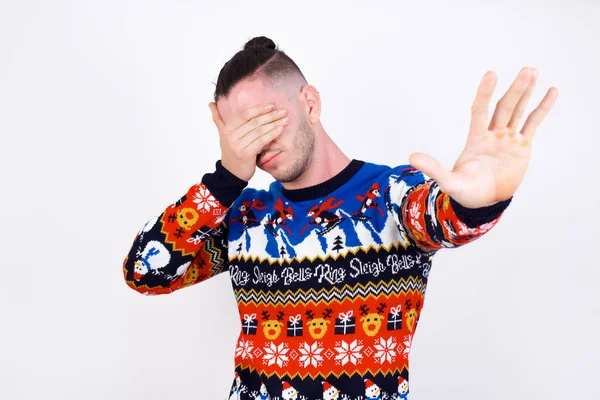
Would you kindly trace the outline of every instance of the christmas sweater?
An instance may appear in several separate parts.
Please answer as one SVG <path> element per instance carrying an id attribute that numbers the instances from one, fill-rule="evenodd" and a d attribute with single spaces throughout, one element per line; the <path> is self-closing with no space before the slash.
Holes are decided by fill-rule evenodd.
<path id="1" fill-rule="evenodd" d="M 340 173 L 323 183 L 303 189 L 288 190 L 275 180 L 267 190 L 252 189 L 217 162 L 215 172 L 206 174 L 179 199 L 141 227 L 123 264 L 124 281 L 133 289 L 147 295 L 165 294 L 202 282 L 228 270 L 239 310 L 240 330 L 236 345 L 229 399 L 326 399 L 370 400 L 408 399 L 409 357 L 412 342 L 422 310 L 433 257 L 439 249 L 460 246 L 477 239 L 494 227 L 512 198 L 486 207 L 471 209 L 463 207 L 440 189 L 436 182 L 409 164 L 391 167 L 353 159 Z"/>

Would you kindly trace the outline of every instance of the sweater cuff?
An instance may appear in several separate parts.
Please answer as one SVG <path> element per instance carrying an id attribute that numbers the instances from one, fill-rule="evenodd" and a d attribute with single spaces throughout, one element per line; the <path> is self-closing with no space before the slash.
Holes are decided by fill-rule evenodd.
<path id="1" fill-rule="evenodd" d="M 513 198 L 512 195 L 510 198 L 492 205 L 478 208 L 469 208 L 465 207 L 460 204 L 450 196 L 449 197 L 451 206 L 457 217 L 470 228 L 474 228 L 480 225 L 491 222 L 496 219 L 501 215 L 511 202 Z"/>
<path id="2" fill-rule="evenodd" d="M 212 194 L 215 199 L 224 206 L 229 208 L 240 195 L 244 189 L 249 183 L 239 178 L 233 174 L 222 165 L 221 160 L 216 161 L 216 169 L 214 173 L 208 173 L 203 176 L 202 182 Z"/>

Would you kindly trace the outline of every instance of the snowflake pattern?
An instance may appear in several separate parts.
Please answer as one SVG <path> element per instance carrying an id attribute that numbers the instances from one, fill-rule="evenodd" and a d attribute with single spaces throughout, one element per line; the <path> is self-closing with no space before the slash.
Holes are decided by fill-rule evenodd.
<path id="1" fill-rule="evenodd" d="M 270 345 L 264 348 L 265 354 L 262 361 L 270 366 L 276 363 L 280 367 L 286 366 L 289 359 L 287 355 L 289 348 L 287 348 L 287 343 L 282 343 L 278 346 L 275 345 L 272 341 Z"/>
<path id="2" fill-rule="evenodd" d="M 198 192 L 195 193 L 195 197 L 193 200 L 194 203 L 197 203 L 197 209 L 203 213 L 209 212 L 213 208 L 220 207 L 217 201 L 206 187 L 200 185 Z"/>
<path id="3" fill-rule="evenodd" d="M 395 358 L 397 354 L 396 352 L 396 348 L 398 344 L 394 342 L 394 337 L 390 337 L 387 341 L 381 337 L 376 342 L 374 346 L 377 351 L 374 355 L 374 358 L 379 359 L 378 361 L 382 364 L 386 361 L 390 362 L 390 363 L 394 362 Z"/>
<path id="4" fill-rule="evenodd" d="M 284 379 L 304 390 L 304 379 L 320 380 L 326 374 L 335 376 L 333 393 L 340 398 L 353 381 L 346 380 L 356 374 L 375 379 L 381 375 L 380 388 L 393 390 L 395 375 L 408 369 L 408 361 L 426 287 L 433 256 L 440 245 L 455 246 L 471 241 L 492 227 L 498 221 L 471 228 L 459 220 L 448 204 L 448 197 L 429 181 L 421 182 L 420 171 L 404 165 L 398 172 L 403 175 L 384 176 L 382 168 L 372 169 L 372 186 L 333 195 L 296 205 L 277 194 L 252 190 L 239 197 L 235 207 L 225 205 L 202 183 L 195 185 L 189 193 L 144 226 L 131 247 L 137 255 L 135 260 L 128 256 L 123 265 L 127 284 L 145 294 L 167 293 L 208 276 L 228 268 L 240 314 L 257 312 L 251 323 L 241 320 L 242 329 L 235 347 L 235 367 L 241 375 L 255 374 L 268 379 L 273 392 L 282 395 Z M 394 307 L 410 300 L 410 314 L 406 311 L 401 319 L 390 318 Z M 193 256 L 204 242 L 205 247 L 190 269 L 179 258 Z M 358 379 L 351 391 L 355 399 L 363 399 L 363 379 Z M 261 311 L 263 320 L 277 323 L 277 332 L 260 328 Z M 154 241 L 164 245 L 167 251 L 156 257 L 156 248 L 146 246 Z M 310 393 L 311 397 L 320 397 L 323 382 L 313 382 L 317 393 Z M 375 328 L 361 316 L 377 315 Z M 330 324 L 328 329 L 314 330 L 317 324 Z M 182 214 L 189 220 L 184 227 L 180 221 Z M 334 250 L 341 244 L 347 245 L 342 252 Z M 255 385 L 259 380 L 249 378 L 249 384 Z M 300 322 L 301 331 L 292 316 Z M 420 242 L 433 242 L 421 247 Z M 356 275 L 348 270 L 356 268 Z"/>
<path id="5" fill-rule="evenodd" d="M 315 367 L 321 366 L 324 357 L 320 354 L 323 350 L 322 344 L 318 342 L 314 342 L 311 347 L 306 341 L 304 344 L 301 344 L 299 350 L 302 355 L 299 360 L 300 364 L 306 368 L 309 364 Z"/>
<path id="6" fill-rule="evenodd" d="M 407 335 L 406 337 L 405 335 L 404 341 L 403 343 L 405 347 L 404 346 L 403 354 L 404 358 L 408 358 L 411 349 L 412 341 L 412 337 L 411 335 Z"/>
<path id="7" fill-rule="evenodd" d="M 288 367 L 290 359 L 298 362 L 300 366 L 306 368 L 311 366 L 316 368 L 322 366 L 325 358 L 335 360 L 336 365 L 359 365 L 372 356 L 374 361 L 380 364 L 388 363 L 393 364 L 401 356 L 407 358 L 410 351 L 413 337 L 409 334 L 402 338 L 394 336 L 376 338 L 370 346 L 365 344 L 363 340 L 358 339 L 350 340 L 339 340 L 335 342 L 335 346 L 330 348 L 323 343 L 318 341 L 311 343 L 307 341 L 301 342 L 298 347 L 290 348 L 290 344 L 284 341 L 278 344 L 273 341 L 268 342 L 263 346 L 256 347 L 250 339 L 241 339 L 236 349 L 236 357 L 260 359 L 259 354 L 263 354 L 263 364 L 276 365 L 282 368 Z M 397 393 L 387 393 L 383 390 L 379 395 L 378 400 L 398 400 Z M 340 392 L 338 400 L 367 400 L 364 396 L 352 397 Z M 255 390 L 249 393 L 250 397 L 258 399 L 260 392 Z M 299 393 L 297 400 L 309 400 Z M 284 400 L 279 397 L 270 397 L 271 400 Z"/>
<path id="8" fill-rule="evenodd" d="M 254 343 L 249 340 L 247 340 L 241 339 L 237 346 L 235 354 L 236 354 L 236 358 L 241 356 L 243 360 L 244 359 L 249 358 L 249 359 L 253 358 L 252 353 L 251 353 L 254 348 L 253 344 Z"/>
<path id="9" fill-rule="evenodd" d="M 341 361 L 341 365 L 343 366 L 350 362 L 355 365 L 360 362 L 363 356 L 360 352 L 364 346 L 359 344 L 358 340 L 356 339 L 349 344 L 343 340 L 336 343 L 335 350 L 339 353 L 336 357 L 336 362 L 338 365 Z"/>

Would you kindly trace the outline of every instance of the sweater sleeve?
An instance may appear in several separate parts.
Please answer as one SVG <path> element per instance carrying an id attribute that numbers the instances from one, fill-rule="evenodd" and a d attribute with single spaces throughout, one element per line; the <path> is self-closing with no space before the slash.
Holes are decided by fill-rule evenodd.
<path id="1" fill-rule="evenodd" d="M 417 246 L 426 251 L 434 251 L 443 248 L 450 248 L 457 247 L 476 240 L 494 227 L 499 221 L 503 213 L 510 203 L 512 198 L 487 206 L 479 208 L 467 208 L 461 205 L 446 193 L 442 192 L 437 183 L 432 179 L 427 178 L 423 173 L 410 165 L 402 167 L 398 181 L 404 181 L 400 192 L 399 207 L 400 220 L 405 231 L 413 240 Z"/>
<path id="2" fill-rule="evenodd" d="M 127 285 L 140 293 L 149 295 L 164 294 L 202 282 L 225 271 L 227 256 L 227 238 L 228 220 L 231 205 L 248 184 L 230 173 L 218 160 L 215 172 L 205 174 L 200 182 L 191 186 L 183 196 L 159 214 L 145 223 L 138 232 L 123 263 L 123 273 Z"/>

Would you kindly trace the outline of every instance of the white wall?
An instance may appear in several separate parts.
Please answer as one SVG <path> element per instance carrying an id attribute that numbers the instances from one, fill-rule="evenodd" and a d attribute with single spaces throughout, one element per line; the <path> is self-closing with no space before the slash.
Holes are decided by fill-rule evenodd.
<path id="1" fill-rule="evenodd" d="M 551 85 L 560 89 L 559 100 L 539 130 L 527 176 L 500 224 L 483 238 L 463 248 L 443 251 L 436 256 L 424 309 L 411 356 L 411 399 L 598 399 L 600 273 L 598 269 L 599 209 L 598 123 L 600 80 L 600 5 L 580 1 L 467 3 L 435 1 L 417 7 L 414 2 L 316 2 L 210 1 L 2 1 L 0 5 L 0 167 L 1 174 L 0 389 L 1 399 L 224 399 L 232 379 L 233 351 L 239 322 L 228 273 L 168 296 L 146 298 L 125 287 L 121 265 L 138 228 L 212 170 L 221 152 L 208 107 L 220 67 L 252 36 L 269 35 L 292 57 L 322 94 L 324 127 L 351 157 L 392 165 L 405 164 L 411 151 L 426 151 L 451 168 L 467 137 L 470 107 L 480 80 L 488 69 L 499 73 L 494 105 L 523 66 L 537 67 L 541 75 L 527 112 L 533 110 Z M 260 172 L 251 185 L 266 187 L 271 177 Z"/>

